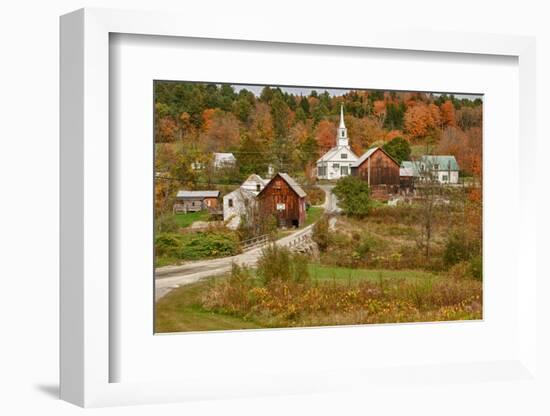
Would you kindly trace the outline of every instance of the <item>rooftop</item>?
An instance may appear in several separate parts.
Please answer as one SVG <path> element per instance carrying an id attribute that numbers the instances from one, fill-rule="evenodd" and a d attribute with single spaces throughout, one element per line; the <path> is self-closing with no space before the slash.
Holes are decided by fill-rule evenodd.
<path id="1" fill-rule="evenodd" d="M 431 166 L 438 165 L 438 170 L 447 170 L 458 171 L 459 167 L 457 162 L 454 156 L 450 155 L 424 155 L 420 157 L 420 162 Z"/>
<path id="2" fill-rule="evenodd" d="M 177 198 L 216 198 L 220 195 L 220 191 L 216 190 L 192 191 L 184 190 L 180 190 L 177 194 Z"/>

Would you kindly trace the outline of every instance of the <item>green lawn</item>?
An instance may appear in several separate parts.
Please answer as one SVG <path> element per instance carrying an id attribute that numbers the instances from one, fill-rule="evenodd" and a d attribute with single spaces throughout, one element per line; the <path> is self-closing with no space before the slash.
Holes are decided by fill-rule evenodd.
<path id="1" fill-rule="evenodd" d="M 432 273 L 416 270 L 401 270 L 353 269 L 342 267 L 320 265 L 322 264 L 311 263 L 308 267 L 311 278 L 320 281 L 353 281 L 357 282 L 363 280 L 378 281 L 380 277 L 384 279 L 394 278 L 410 280 L 431 279 L 439 277 Z"/>
<path id="2" fill-rule="evenodd" d="M 206 311 L 201 307 L 201 296 L 211 283 L 210 281 L 200 281 L 174 290 L 169 293 L 158 302 L 156 307 L 155 328 L 155 332 L 177 332 L 190 331 L 247 329 L 260 328 L 260 326 L 254 323 L 241 318 L 223 314 Z"/>
<path id="3" fill-rule="evenodd" d="M 311 225 L 317 221 L 321 218 L 325 211 L 323 207 L 312 206 L 307 210 L 306 215 L 305 227 L 306 226 Z"/>
<path id="4" fill-rule="evenodd" d="M 175 214 L 176 221 L 181 228 L 185 228 L 189 226 L 194 222 L 199 221 L 207 221 L 209 217 L 209 213 L 205 210 L 201 211 L 186 213 L 181 213 Z"/>

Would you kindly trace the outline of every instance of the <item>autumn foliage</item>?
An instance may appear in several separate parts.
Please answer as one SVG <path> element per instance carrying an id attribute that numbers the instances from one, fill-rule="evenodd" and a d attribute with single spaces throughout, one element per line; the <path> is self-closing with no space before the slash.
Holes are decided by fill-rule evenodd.
<path id="1" fill-rule="evenodd" d="M 215 152 L 232 152 L 236 157 L 241 175 L 256 171 L 264 175 L 269 164 L 299 176 L 310 177 L 317 158 L 336 145 L 336 134 L 341 104 L 345 109 L 345 121 L 351 146 L 355 153 L 361 154 L 373 145 L 382 146 L 398 136 L 415 145 L 429 144 L 429 149 L 439 154 L 454 154 L 463 172 L 476 176 L 481 174 L 481 139 L 482 111 L 481 100 L 461 99 L 452 96 L 419 92 L 402 92 L 367 90 L 348 90 L 339 95 L 333 95 L 321 90 L 312 90 L 306 95 L 291 94 L 283 88 L 264 87 L 260 93 L 225 84 L 188 83 L 155 82 L 155 142 L 173 144 L 189 157 L 197 159 L 201 154 Z M 167 160 L 163 166 L 158 166 L 159 171 L 169 171 L 173 168 Z"/>

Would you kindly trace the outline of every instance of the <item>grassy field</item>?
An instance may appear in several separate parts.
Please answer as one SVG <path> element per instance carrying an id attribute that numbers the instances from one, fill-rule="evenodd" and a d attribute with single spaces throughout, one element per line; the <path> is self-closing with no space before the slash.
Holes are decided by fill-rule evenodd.
<path id="1" fill-rule="evenodd" d="M 185 228 L 189 226 L 194 222 L 199 221 L 207 221 L 209 217 L 209 213 L 204 210 L 202 211 L 193 212 L 187 213 L 181 213 L 175 214 L 176 221 L 181 228 Z"/>
<path id="2" fill-rule="evenodd" d="M 437 274 L 418 270 L 402 270 L 354 269 L 342 267 L 322 265 L 315 263 L 310 263 L 308 267 L 310 275 L 313 280 L 322 281 L 357 282 L 365 280 L 376 282 L 380 279 L 403 279 L 413 281 L 432 279 L 438 278 Z"/>
<path id="3" fill-rule="evenodd" d="M 312 206 L 307 210 L 306 215 L 305 227 L 306 226 L 310 225 L 316 222 L 321 218 L 324 213 L 324 207 Z"/>
<path id="4" fill-rule="evenodd" d="M 212 286 L 226 277 L 219 277 L 184 286 L 172 291 L 157 303 L 155 325 L 155 332 L 173 332 L 264 328 L 265 326 L 258 322 L 233 315 L 207 311 L 202 306 L 202 297 Z M 364 281 L 379 282 L 381 277 L 384 281 L 396 278 L 414 281 L 437 279 L 437 275 L 426 272 L 410 270 L 402 270 L 396 271 L 388 270 L 349 269 L 341 267 L 331 267 L 312 263 L 308 265 L 310 276 L 313 281 L 324 282 L 336 281 L 336 283 L 342 285 L 354 284 Z"/>
<path id="5" fill-rule="evenodd" d="M 201 281 L 172 291 L 168 294 L 157 304 L 155 322 L 155 332 L 175 332 L 192 331 L 246 329 L 260 328 L 260 325 L 245 320 L 239 317 L 206 311 L 202 308 L 201 303 L 202 296 L 212 283 L 211 281 Z"/>
<path id="6" fill-rule="evenodd" d="M 421 234 L 421 211 L 415 206 L 390 207 L 379 203 L 362 219 L 339 216 L 330 235 L 328 247 L 318 256 L 312 254 L 309 258 L 286 256 L 276 261 L 270 258 L 259 270 L 232 271 L 230 276 L 213 278 L 175 289 L 157 303 L 155 326 L 156 332 L 171 332 L 336 325 L 482 319 L 482 288 L 481 275 L 473 272 L 476 236 L 475 223 L 465 236 L 469 240 L 449 240 L 450 230 L 464 229 L 463 213 L 457 210 L 451 212 L 447 209 L 433 218 L 429 257 L 418 244 Z M 445 255 L 449 241 L 464 252 L 472 246 L 473 254 L 453 262 L 447 262 Z M 299 271 L 297 277 L 279 277 L 273 285 L 266 280 L 266 263 L 276 276 L 288 276 L 286 270 Z M 307 225 L 315 222 L 323 215 L 322 207 L 313 207 L 308 210 Z M 279 230 L 279 233 L 288 233 L 294 230 Z M 307 273 L 309 279 L 299 279 Z"/>

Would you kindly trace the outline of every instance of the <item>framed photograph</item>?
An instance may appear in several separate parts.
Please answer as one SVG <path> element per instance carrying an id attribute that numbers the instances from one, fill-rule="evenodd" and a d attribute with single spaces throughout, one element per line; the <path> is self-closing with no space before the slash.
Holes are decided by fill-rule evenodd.
<path id="1" fill-rule="evenodd" d="M 155 186 L 155 333 L 469 320 L 482 320 L 482 271 L 483 95 L 430 92 L 232 84 L 154 80 Z"/>
<path id="2" fill-rule="evenodd" d="M 319 29 L 306 34 L 295 28 L 283 33 L 268 24 L 243 36 L 234 34 L 229 23 L 209 28 L 172 14 L 86 9 L 61 17 L 61 397 L 82 407 L 207 399 L 370 390 L 382 400 L 389 387 L 415 401 L 410 386 L 438 392 L 440 401 L 457 394 L 450 386 L 459 379 L 463 388 L 486 391 L 487 400 L 498 396 L 498 385 L 512 389 L 538 388 L 536 352 L 536 221 L 527 208 L 533 187 L 528 149 L 535 145 L 533 113 L 525 111 L 535 94 L 535 50 L 532 38 L 475 34 L 405 32 L 388 28 L 387 32 L 348 29 L 328 35 Z"/>

